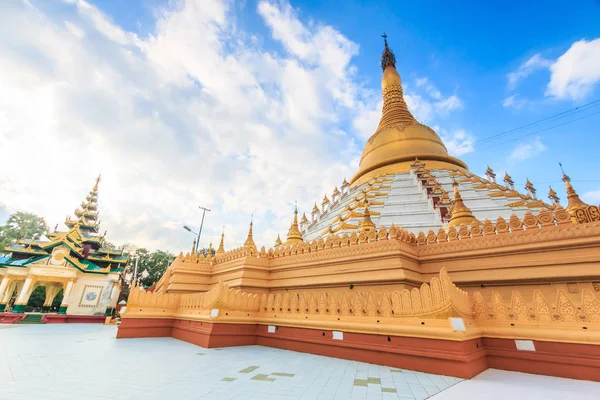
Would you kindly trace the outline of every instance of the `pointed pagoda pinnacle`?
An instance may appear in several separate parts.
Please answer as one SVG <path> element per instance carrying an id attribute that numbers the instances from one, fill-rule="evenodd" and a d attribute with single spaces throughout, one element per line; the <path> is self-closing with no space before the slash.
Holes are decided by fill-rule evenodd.
<path id="1" fill-rule="evenodd" d="M 375 229 L 375 225 L 371 219 L 371 215 L 369 209 L 369 203 L 367 199 L 365 199 L 364 206 L 364 216 L 363 221 L 361 227 L 366 230 L 370 230 Z"/>
<path id="2" fill-rule="evenodd" d="M 567 204 L 566 210 L 573 214 L 577 210 L 584 209 L 590 206 L 581 200 L 570 182 L 570 178 L 563 172 L 563 177 L 562 179 L 565 183 L 568 201 L 568 206 Z"/>
<path id="3" fill-rule="evenodd" d="M 312 214 L 319 213 L 320 211 L 320 210 L 316 204 L 316 202 L 315 202 L 312 210 Z"/>
<path id="4" fill-rule="evenodd" d="M 294 213 L 294 217 L 293 222 L 291 225 L 288 233 L 286 242 L 284 243 L 286 246 L 303 242 L 302 234 L 300 231 L 298 227 L 298 220 L 297 216 L 298 212 L 296 207 Z"/>
<path id="5" fill-rule="evenodd" d="M 282 245 L 282 243 L 279 233 L 275 242 L 275 247 L 278 247 Z"/>
<path id="6" fill-rule="evenodd" d="M 475 221 L 479 222 L 473 215 L 470 209 L 465 205 L 460 193 L 459 190 L 457 181 L 453 181 L 454 193 L 454 198 L 453 205 L 451 211 L 452 216 L 448 224 L 448 227 L 456 227 L 462 224 L 469 226 Z"/>
<path id="7" fill-rule="evenodd" d="M 101 174 L 96 178 L 96 182 L 92 190 L 93 192 L 97 192 L 98 191 L 98 187 L 99 183 L 101 180 Z"/>
<path id="8" fill-rule="evenodd" d="M 300 221 L 301 224 L 304 224 L 308 222 L 308 218 L 306 217 L 306 213 L 304 212 Z"/>
<path id="9" fill-rule="evenodd" d="M 528 191 L 532 198 L 536 199 L 536 190 L 534 186 L 529 180 L 527 177 L 526 180 L 525 189 Z"/>
<path id="10" fill-rule="evenodd" d="M 402 80 L 396 68 L 396 57 L 388 45 L 387 36 L 384 35 L 384 48 L 381 58 L 381 65 L 383 72 L 381 84 L 383 105 L 380 121 L 374 133 L 365 144 L 359 164 L 359 170 L 350 181 L 351 185 L 365 181 L 383 172 L 397 171 L 408 172 L 416 157 L 423 160 L 435 162 L 437 166 L 451 167 L 467 168 L 465 163 L 449 155 L 447 150 L 441 139 L 433 129 L 418 122 L 409 110 L 403 95 Z"/>
<path id="11" fill-rule="evenodd" d="M 196 238 L 195 240 L 194 238 L 193 243 L 191 254 L 195 254 L 196 252 Z"/>
<path id="12" fill-rule="evenodd" d="M 512 190 L 514 190 L 514 182 L 509 174 L 505 171 L 504 182 L 506 186 Z"/>
<path id="13" fill-rule="evenodd" d="M 560 203 L 560 199 L 557 195 L 557 193 L 553 190 L 551 186 L 549 188 L 548 198 L 554 203 L 552 204 L 559 205 Z"/>
<path id="14" fill-rule="evenodd" d="M 251 221 L 249 228 L 248 235 L 246 240 L 244 244 L 245 247 L 248 247 L 256 250 L 257 248 L 253 240 L 253 222 Z"/>
<path id="15" fill-rule="evenodd" d="M 212 255 L 213 249 L 212 242 L 212 238 L 209 243 L 209 246 L 207 250 L 207 255 L 213 256 Z"/>
<path id="16" fill-rule="evenodd" d="M 218 250 L 217 249 L 216 254 L 220 254 L 225 253 L 224 244 L 224 232 L 222 232 L 221 238 Z"/>

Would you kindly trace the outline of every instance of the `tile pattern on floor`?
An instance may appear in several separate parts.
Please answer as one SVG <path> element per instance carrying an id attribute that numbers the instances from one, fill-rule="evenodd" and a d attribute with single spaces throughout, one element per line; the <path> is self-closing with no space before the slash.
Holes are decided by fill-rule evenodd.
<path id="1" fill-rule="evenodd" d="M 205 349 L 171 338 L 115 339 L 116 326 L 69 324 L 24 326 L 0 331 L 0 399 L 164 399 L 347 399 L 424 399 L 457 383 L 460 379 L 302 353 L 258 346 Z"/>

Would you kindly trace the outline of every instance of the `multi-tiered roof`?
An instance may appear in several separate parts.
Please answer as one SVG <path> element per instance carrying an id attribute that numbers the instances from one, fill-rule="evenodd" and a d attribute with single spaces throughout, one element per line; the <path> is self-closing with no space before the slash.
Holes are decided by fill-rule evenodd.
<path id="1" fill-rule="evenodd" d="M 106 241 L 106 231 L 101 237 L 98 233 L 100 223 L 98 219 L 98 186 L 101 178 L 98 177 L 93 188 L 85 199 L 75 211 L 75 218 L 67 217 L 65 224 L 70 230 L 63 232 L 59 232 L 56 226 L 53 232 L 46 232 L 47 240 L 41 240 L 23 239 L 6 247 L 4 251 L 11 255 L 0 257 L 0 266 L 19 266 L 23 267 L 51 256 L 53 249 L 58 246 L 68 249 L 68 255 L 64 257 L 68 263 L 84 272 L 97 273 L 105 273 L 122 271 L 128 260 L 128 256 L 123 254 L 123 250 L 115 248 Z"/>

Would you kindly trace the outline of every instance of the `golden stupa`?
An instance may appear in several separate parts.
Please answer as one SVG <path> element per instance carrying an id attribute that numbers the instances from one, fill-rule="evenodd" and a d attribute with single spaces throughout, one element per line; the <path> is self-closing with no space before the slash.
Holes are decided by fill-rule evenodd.
<path id="1" fill-rule="evenodd" d="M 401 79 L 395 68 L 395 58 L 386 41 L 380 65 L 383 69 L 382 88 L 384 103 L 380 125 L 365 145 L 357 174 L 323 199 L 322 209 L 314 205 L 310 220 L 303 217 L 299 224 L 296 209 L 284 244 L 278 235 L 275 248 L 256 247 L 252 237 L 252 223 L 244 246 L 206 259 L 180 254 L 157 284 L 155 293 L 132 289 L 118 332 L 118 338 L 170 336 L 206 347 L 263 345 L 469 379 L 488 368 L 600 381 L 600 209 L 581 201 L 565 174 L 568 208 L 563 209 L 555 192 L 549 192 L 553 205 L 536 198 L 534 185 L 527 179 L 526 194 L 519 192 L 507 172 L 504 177 L 505 186 L 498 184 L 491 166 L 486 171 L 487 179 L 471 173 L 464 162 L 450 156 L 437 133 L 414 119 L 403 98 Z"/>
<path id="2" fill-rule="evenodd" d="M 402 82 L 399 74 L 396 69 L 396 63 L 395 56 L 385 39 L 385 46 L 381 59 L 381 66 L 383 70 L 382 86 L 383 107 L 381 120 L 374 134 L 368 139 L 361 156 L 359 171 L 352 177 L 351 184 L 357 184 L 376 174 L 385 174 L 393 172 L 408 171 L 416 158 L 423 162 L 427 162 L 428 168 L 454 168 L 467 169 L 467 165 L 457 158 L 450 156 L 443 142 L 434 130 L 416 120 L 409 110 L 403 96 Z"/>

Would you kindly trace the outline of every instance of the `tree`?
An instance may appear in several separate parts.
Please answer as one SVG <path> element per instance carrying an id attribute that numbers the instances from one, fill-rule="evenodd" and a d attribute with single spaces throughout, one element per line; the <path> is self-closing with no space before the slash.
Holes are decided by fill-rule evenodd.
<path id="1" fill-rule="evenodd" d="M 130 259 L 128 269 L 133 273 L 135 266 L 135 255 L 139 256 L 138 265 L 138 285 L 147 287 L 158 281 L 162 276 L 175 257 L 173 254 L 167 251 L 158 250 L 151 253 L 146 249 L 142 248 L 138 248 Z"/>
<path id="2" fill-rule="evenodd" d="M 9 217 L 6 225 L 0 227 L 0 252 L 13 241 L 24 239 L 31 239 L 38 240 L 47 230 L 47 226 L 45 221 L 43 218 L 31 213 L 20 212 L 16 212 Z"/>

